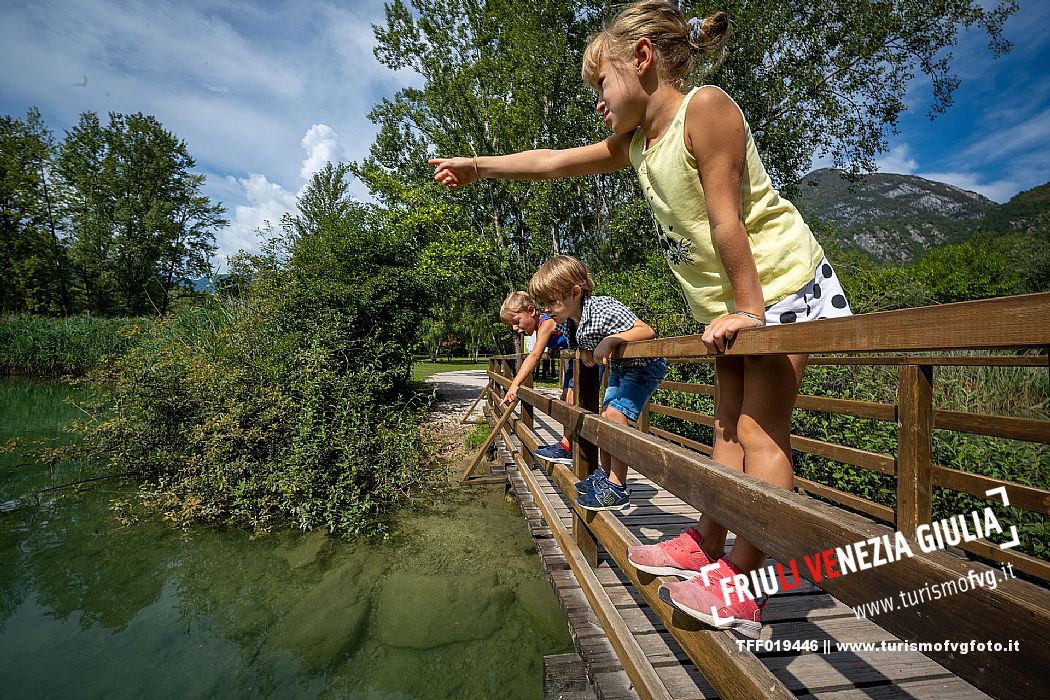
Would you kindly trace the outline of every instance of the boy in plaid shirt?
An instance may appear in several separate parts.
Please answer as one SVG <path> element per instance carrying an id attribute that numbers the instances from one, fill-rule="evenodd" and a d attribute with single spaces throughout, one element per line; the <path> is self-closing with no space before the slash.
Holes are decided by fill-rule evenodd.
<path id="1" fill-rule="evenodd" d="M 622 342 L 653 339 L 656 335 L 651 327 L 637 318 L 631 310 L 613 297 L 592 295 L 594 284 L 589 270 L 583 262 L 570 256 L 559 255 L 552 258 L 539 268 L 530 281 L 529 293 L 544 306 L 557 323 L 569 322 L 571 344 L 580 350 L 582 361 L 590 367 L 597 363 L 603 369 L 611 364 L 608 385 L 602 404 L 601 416 L 626 426 L 629 420 L 637 421 L 642 410 L 658 387 L 667 369 L 664 358 L 649 359 L 639 358 L 610 360 L 611 351 Z M 629 506 L 629 497 L 626 487 L 627 464 L 610 454 L 602 452 L 602 463 L 610 469 L 607 473 L 600 468 L 575 486 L 580 495 L 576 503 L 586 510 L 620 510 Z"/>

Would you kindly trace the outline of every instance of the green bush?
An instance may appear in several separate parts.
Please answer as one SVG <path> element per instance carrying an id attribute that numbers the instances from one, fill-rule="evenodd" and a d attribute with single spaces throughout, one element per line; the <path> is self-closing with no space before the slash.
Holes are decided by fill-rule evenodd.
<path id="1" fill-rule="evenodd" d="M 468 452 L 473 452 L 480 448 L 485 442 L 491 431 L 490 426 L 483 424 L 479 424 L 469 431 L 464 438 L 464 445 Z"/>
<path id="2" fill-rule="evenodd" d="M 358 219 L 342 221 L 297 242 L 285 264 L 272 259 L 255 260 L 252 284 L 236 298 L 214 299 L 203 307 L 183 309 L 156 324 L 130 352 L 92 376 L 101 398 L 96 420 L 83 425 L 79 455 L 100 457 L 115 471 L 140 471 L 146 483 L 143 492 L 175 522 L 230 522 L 262 530 L 284 521 L 305 529 L 324 527 L 341 534 L 384 534 L 391 510 L 410 503 L 435 480 L 426 466 L 427 448 L 418 432 L 419 414 L 426 406 L 409 391 L 409 339 L 430 299 L 412 267 L 412 247 L 396 231 Z"/>

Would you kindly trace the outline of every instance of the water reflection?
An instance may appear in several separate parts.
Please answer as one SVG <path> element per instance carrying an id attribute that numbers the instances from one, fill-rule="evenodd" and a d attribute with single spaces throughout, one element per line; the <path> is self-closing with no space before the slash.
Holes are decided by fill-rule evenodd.
<path id="1" fill-rule="evenodd" d="M 286 533 L 254 539 L 242 532 L 220 529 L 177 531 L 143 513 L 128 527 L 113 516 L 112 499 L 128 500 L 130 484 L 107 480 L 75 492 L 66 488 L 52 492 L 35 504 L 0 515 L 0 686 L 12 697 L 267 696 L 388 698 L 542 697 L 542 656 L 571 649 L 566 626 L 515 505 L 505 503 L 499 490 L 462 492 L 432 512 L 406 515 L 396 541 L 384 546 L 336 541 L 317 533 Z M 62 402 L 70 390 L 51 382 L 0 382 L 0 443 L 16 433 L 26 439 L 50 434 L 77 411 Z M 64 465 L 51 473 L 38 465 L 25 465 L 19 453 L 0 455 L 0 501 L 87 476 L 79 466 Z"/>

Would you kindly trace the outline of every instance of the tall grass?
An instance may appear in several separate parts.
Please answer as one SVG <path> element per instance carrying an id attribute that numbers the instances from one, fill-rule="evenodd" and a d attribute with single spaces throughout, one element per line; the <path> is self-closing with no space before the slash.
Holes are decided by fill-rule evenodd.
<path id="1" fill-rule="evenodd" d="M 0 317 L 0 372 L 7 374 L 19 374 L 42 376 L 81 375 L 106 358 L 123 354 L 136 343 L 142 331 L 150 327 L 154 321 L 147 318 L 122 318 L 114 319 L 80 316 L 57 318 L 22 314 Z"/>

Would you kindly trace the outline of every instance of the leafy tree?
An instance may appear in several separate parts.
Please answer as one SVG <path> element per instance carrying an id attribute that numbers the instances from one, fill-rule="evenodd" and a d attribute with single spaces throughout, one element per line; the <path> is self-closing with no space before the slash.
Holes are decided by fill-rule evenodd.
<path id="1" fill-rule="evenodd" d="M 28 111 L 24 120 L 6 116 L 0 117 L 0 312 L 68 313 L 70 309 L 69 278 L 64 248 L 59 238 L 54 212 L 54 202 L 48 180 L 54 149 L 53 139 L 38 110 L 33 108 Z"/>
<path id="2" fill-rule="evenodd" d="M 726 64 L 709 79 L 727 90 L 739 102 L 755 134 L 774 183 L 794 183 L 809 169 L 814 153 L 831 155 L 835 165 L 855 174 L 875 169 L 874 157 L 887 149 L 887 133 L 894 133 L 909 84 L 920 73 L 932 80 L 933 100 L 927 114 L 932 118 L 948 109 L 959 81 L 952 71 L 952 51 L 963 28 L 980 27 L 987 35 L 993 57 L 1010 50 L 1010 44 L 1002 35 L 1003 23 L 1018 7 L 1016 0 L 984 3 L 974 0 L 889 0 L 878 2 L 831 0 L 787 4 L 743 1 L 713 3 L 706 0 L 689 4 L 691 13 L 699 16 L 724 9 L 734 22 Z"/>
<path id="3" fill-rule="evenodd" d="M 185 144 L 150 115 L 110 113 L 108 125 L 103 126 L 96 113 L 86 112 L 59 147 L 58 165 L 64 209 L 70 231 L 70 258 L 79 281 L 84 287 L 90 312 L 106 315 L 166 312 L 172 289 L 189 277 L 207 273 L 209 257 L 214 250 L 214 230 L 227 224 L 224 208 L 199 193 L 205 176 L 189 172 L 196 165 Z"/>
<path id="4" fill-rule="evenodd" d="M 843 274 L 841 278 L 849 300 L 851 309 L 856 314 L 884 311 L 930 305 L 937 301 L 934 293 L 911 267 L 878 266 L 868 262 L 857 265 L 847 274 Z M 843 268 L 839 266 L 840 274 Z"/>
<path id="5" fill-rule="evenodd" d="M 648 257 L 629 267 L 625 265 L 617 270 L 595 271 L 596 294 L 610 294 L 622 301 L 637 315 L 653 327 L 659 336 L 670 336 L 691 334 L 700 331 L 688 312 L 688 305 L 661 253 L 652 251 Z"/>
<path id="6" fill-rule="evenodd" d="M 1012 292 L 1019 294 L 1050 291 L 1050 213 L 1045 212 L 1032 217 L 1027 231 L 991 239 L 991 244 L 1005 256 L 1008 271 L 1017 276 L 1020 285 Z"/>
<path id="7" fill-rule="evenodd" d="M 298 215 L 285 214 L 282 220 L 282 227 L 294 239 L 305 237 L 347 217 L 356 205 L 350 194 L 347 176 L 350 170 L 349 164 L 328 162 L 321 170 L 313 174 L 310 182 L 297 200 Z"/>
<path id="8" fill-rule="evenodd" d="M 375 27 L 377 60 L 394 69 L 413 69 L 426 79 L 423 89 L 407 88 L 376 106 L 370 116 L 381 128 L 361 177 L 385 204 L 397 195 L 389 186 L 391 178 L 414 184 L 430 184 L 432 172 L 425 161 L 432 153 L 494 153 L 542 147 L 561 148 L 581 145 L 603 137 L 592 94 L 579 78 L 579 57 L 605 6 L 601 3 L 518 0 L 418 0 L 410 6 L 402 0 L 395 0 L 386 7 L 386 24 Z M 590 242 L 619 204 L 633 196 L 635 187 L 630 177 L 618 175 L 547 182 L 487 181 L 453 196 L 430 187 L 431 198 L 453 197 L 461 204 L 467 227 L 489 244 L 493 253 L 509 264 L 501 269 L 504 289 L 523 287 L 529 271 L 552 251 L 572 252 L 592 249 Z"/>
<path id="9" fill-rule="evenodd" d="M 460 344 L 477 354 L 482 344 L 487 345 L 497 320 L 493 318 L 493 299 L 502 299 L 507 292 L 505 262 L 493 254 L 489 243 L 476 232 L 465 227 L 466 211 L 453 200 L 436 196 L 428 183 L 409 184 L 377 170 L 370 174 L 389 194 L 386 205 L 373 208 L 388 224 L 405 232 L 405 240 L 413 246 L 415 270 L 426 286 L 433 305 L 428 314 L 428 318 L 412 338 L 422 343 L 432 357 L 450 341 Z M 354 165 L 354 173 L 362 171 Z"/>
<path id="10" fill-rule="evenodd" d="M 933 81 L 932 117 L 948 108 L 958 80 L 951 71 L 952 49 L 962 28 L 978 26 L 986 32 L 994 56 L 1010 48 L 1002 33 L 1003 22 L 1018 8 L 1015 0 L 1004 0 L 987 8 L 976 0 L 894 0 L 860 4 L 846 0 L 786 4 L 739 2 L 729 4 L 691 3 L 684 8 L 688 17 L 725 9 L 736 25 L 725 66 L 708 77 L 736 98 L 750 122 L 773 180 L 785 189 L 807 170 L 814 154 L 830 154 L 836 164 L 854 173 L 874 168 L 874 157 L 886 149 L 886 135 L 895 129 L 910 80 L 923 73 Z M 370 116 L 381 128 L 361 176 L 383 202 L 393 195 L 383 186 L 393 178 L 409 182 L 428 182 L 431 173 L 424 160 L 433 153 L 498 153 L 534 148 L 564 148 L 602 139 L 606 134 L 593 111 L 594 97 L 577 75 L 587 37 L 614 8 L 587 0 L 568 3 L 516 0 L 394 0 L 386 5 L 386 23 L 375 27 L 377 59 L 393 69 L 413 69 L 425 79 L 423 88 L 408 88 L 376 106 Z M 620 175 L 535 183 L 488 181 L 452 194 L 436 191 L 433 196 L 459 198 L 470 226 L 510 263 L 505 286 L 520 286 L 523 277 L 551 252 L 581 252 L 599 267 L 622 247 L 607 244 L 617 231 L 607 229 L 614 213 L 637 196 L 632 178 Z"/>
<path id="11" fill-rule="evenodd" d="M 1008 269 L 1006 257 L 987 243 L 979 240 L 973 240 L 963 243 L 931 249 L 913 265 L 915 277 L 930 291 L 936 302 L 944 303 L 1001 296 L 1012 293 L 1019 283 L 1016 273 Z"/>

